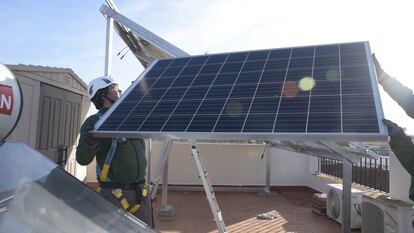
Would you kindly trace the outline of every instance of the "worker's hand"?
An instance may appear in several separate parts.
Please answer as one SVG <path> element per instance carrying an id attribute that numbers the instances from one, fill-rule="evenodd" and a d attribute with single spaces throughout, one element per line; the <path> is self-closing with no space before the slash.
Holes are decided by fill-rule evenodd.
<path id="1" fill-rule="evenodd" d="M 94 126 L 92 125 L 88 130 L 87 128 L 87 132 L 84 135 L 84 140 L 88 145 L 92 147 L 96 147 L 97 146 L 97 142 L 96 140 L 90 132 L 90 131 L 94 130 Z"/>
<path id="2" fill-rule="evenodd" d="M 375 54 L 372 54 L 372 56 L 375 66 L 377 76 L 378 80 L 378 81 L 381 85 L 382 83 L 388 76 L 389 75 L 385 73 L 381 66 L 379 62 L 376 58 Z"/>
<path id="3" fill-rule="evenodd" d="M 386 126 L 387 127 L 389 136 L 391 136 L 391 137 L 400 133 L 404 133 L 403 129 L 395 123 L 389 120 L 385 119 L 382 120 L 382 121 Z"/>

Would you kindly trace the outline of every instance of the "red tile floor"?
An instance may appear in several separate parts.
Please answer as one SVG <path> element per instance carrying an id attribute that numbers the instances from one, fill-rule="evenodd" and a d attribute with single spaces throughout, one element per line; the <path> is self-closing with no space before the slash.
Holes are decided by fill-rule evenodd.
<path id="1" fill-rule="evenodd" d="M 255 193 L 237 192 L 216 192 L 216 196 L 228 231 L 236 233 L 267 233 L 287 232 L 308 233 L 332 233 L 341 232 L 341 226 L 335 221 L 323 216 L 320 216 L 312 212 L 312 194 L 305 192 L 281 192 L 276 196 L 259 196 Z M 218 232 L 216 226 L 213 221 L 213 217 L 204 192 L 168 191 L 168 203 L 174 207 L 174 215 L 172 221 L 162 221 L 158 215 L 161 202 L 161 195 L 158 195 L 158 200 L 154 205 L 155 229 L 162 233 L 203 233 Z M 255 217 L 259 214 L 271 212 L 277 212 L 277 218 L 270 220 L 260 220 Z M 360 232 L 358 229 L 351 232 L 356 233 Z"/>

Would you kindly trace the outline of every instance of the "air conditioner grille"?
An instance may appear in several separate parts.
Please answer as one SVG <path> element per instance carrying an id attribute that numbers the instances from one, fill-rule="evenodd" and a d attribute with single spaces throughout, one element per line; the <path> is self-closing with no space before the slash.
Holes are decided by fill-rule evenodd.
<path id="1" fill-rule="evenodd" d="M 375 233 L 384 232 L 384 215 L 382 210 L 377 206 L 373 204 L 366 202 L 362 202 L 362 232 L 365 233 Z"/>

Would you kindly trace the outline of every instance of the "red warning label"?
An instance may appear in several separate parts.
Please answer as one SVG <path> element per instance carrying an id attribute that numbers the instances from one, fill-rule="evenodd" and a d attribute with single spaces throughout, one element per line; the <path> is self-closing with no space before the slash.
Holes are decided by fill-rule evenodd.
<path id="1" fill-rule="evenodd" d="M 12 113 L 13 107 L 13 89 L 11 86 L 1 85 L 0 83 L 0 114 L 9 115 L 13 114 Z"/>

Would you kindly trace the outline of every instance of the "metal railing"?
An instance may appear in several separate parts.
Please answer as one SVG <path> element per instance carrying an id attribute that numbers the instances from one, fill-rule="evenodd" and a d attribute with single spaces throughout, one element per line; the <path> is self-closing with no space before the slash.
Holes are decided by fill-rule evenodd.
<path id="1" fill-rule="evenodd" d="M 366 158 L 362 158 L 359 162 L 353 165 L 352 172 L 352 182 L 371 188 L 382 191 L 388 193 L 389 191 L 389 156 L 381 156 L 378 160 Z M 338 178 L 342 178 L 342 161 L 326 158 L 319 158 L 318 169 L 319 172 Z"/>

